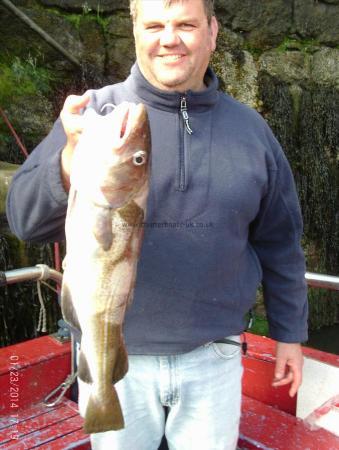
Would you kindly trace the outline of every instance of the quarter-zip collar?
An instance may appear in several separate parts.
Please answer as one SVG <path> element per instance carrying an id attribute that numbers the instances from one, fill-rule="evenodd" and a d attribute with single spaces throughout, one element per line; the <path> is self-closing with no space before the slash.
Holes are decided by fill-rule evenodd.
<path id="1" fill-rule="evenodd" d="M 212 107 L 217 102 L 219 94 L 218 91 L 218 80 L 212 69 L 208 68 L 205 75 L 205 80 L 207 87 L 202 91 L 197 92 L 189 90 L 184 93 L 164 91 L 156 88 L 147 81 L 141 72 L 137 63 L 135 63 L 131 70 L 131 74 L 124 83 L 126 89 L 131 90 L 144 103 L 157 109 L 177 112 L 180 107 L 181 100 L 184 94 L 186 100 L 188 109 L 193 108 L 195 112 L 202 112 Z"/>

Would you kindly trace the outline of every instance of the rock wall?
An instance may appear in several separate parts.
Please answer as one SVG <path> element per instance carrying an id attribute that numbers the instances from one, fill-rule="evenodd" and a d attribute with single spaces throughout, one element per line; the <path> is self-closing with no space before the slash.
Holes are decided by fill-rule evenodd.
<path id="1" fill-rule="evenodd" d="M 3 67 L 12 70 L 12 82 L 22 81 L 12 62 L 20 63 L 27 83 L 35 69 L 43 68 L 48 74 L 45 91 L 39 89 L 39 72 L 33 82 L 38 86 L 30 93 L 25 93 L 13 101 L 13 96 L 0 93 L 0 102 L 32 148 L 48 130 L 59 111 L 65 97 L 70 92 L 81 92 L 88 87 L 97 87 L 122 80 L 127 76 L 135 57 L 131 22 L 129 16 L 129 0 L 14 0 L 15 5 L 60 44 L 82 64 L 81 71 L 8 10 L 0 3 L 0 91 L 4 84 Z M 213 65 L 220 78 L 222 88 L 232 95 L 269 116 L 264 103 L 262 82 L 274 79 L 279 81 L 291 90 L 295 107 L 305 87 L 316 91 L 317 86 L 338 90 L 339 0 L 316 1 L 312 0 L 261 0 L 257 1 L 215 0 L 216 13 L 220 24 L 218 47 L 213 59 Z M 10 138 L 1 125 L 0 132 L 0 159 L 15 159 L 14 152 L 8 152 Z"/>
<path id="2" fill-rule="evenodd" d="M 211 63 L 219 77 L 221 88 L 241 101 L 257 109 L 268 121 L 285 150 L 293 169 L 301 201 L 305 224 L 304 246 L 309 270 L 339 275 L 339 172 L 338 165 L 339 19 L 339 0 L 214 0 L 220 27 L 217 50 Z M 47 43 L 0 3 L 0 103 L 30 151 L 48 131 L 59 112 L 66 95 L 70 93 L 81 93 L 88 88 L 95 88 L 125 79 L 135 58 L 132 29 L 127 0 L 13 0 L 16 6 L 50 35 L 82 64 L 81 70 Z M 339 297 L 312 291 L 311 296 L 311 327 L 339 320 Z M 19 164 L 23 159 L 12 137 L 0 119 L 0 160 Z"/>

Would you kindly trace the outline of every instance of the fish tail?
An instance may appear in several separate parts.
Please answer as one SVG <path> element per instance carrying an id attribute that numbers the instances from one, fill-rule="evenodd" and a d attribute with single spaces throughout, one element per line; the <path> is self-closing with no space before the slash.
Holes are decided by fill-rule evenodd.
<path id="1" fill-rule="evenodd" d="M 124 428 L 124 420 L 118 396 L 113 385 L 112 389 L 106 394 L 99 399 L 92 393 L 89 398 L 84 419 L 84 431 L 89 434 L 94 433 L 103 432 L 111 430 L 118 430 Z"/>

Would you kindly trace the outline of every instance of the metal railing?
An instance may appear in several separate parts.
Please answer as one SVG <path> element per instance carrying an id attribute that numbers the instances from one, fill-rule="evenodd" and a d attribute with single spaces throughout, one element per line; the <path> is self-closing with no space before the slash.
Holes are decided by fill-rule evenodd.
<path id="1" fill-rule="evenodd" d="M 13 284 L 18 282 L 36 280 L 44 280 L 51 279 L 60 284 L 62 280 L 62 274 L 44 264 L 40 264 L 32 267 L 16 269 L 8 271 L 0 272 L 0 287 L 9 284 Z M 308 286 L 316 288 L 322 288 L 339 291 L 339 277 L 309 272 L 306 272 L 305 276 Z"/>
<path id="2" fill-rule="evenodd" d="M 319 274 L 310 272 L 306 272 L 305 276 L 308 286 L 318 288 L 324 288 L 326 289 L 339 291 L 339 277 L 337 276 L 332 276 L 323 274 Z"/>
<path id="3" fill-rule="evenodd" d="M 61 285 L 62 280 L 62 274 L 46 265 L 40 264 L 32 267 L 23 268 L 0 272 L 0 287 L 3 286 L 20 282 L 27 281 L 45 281 L 50 279 Z"/>

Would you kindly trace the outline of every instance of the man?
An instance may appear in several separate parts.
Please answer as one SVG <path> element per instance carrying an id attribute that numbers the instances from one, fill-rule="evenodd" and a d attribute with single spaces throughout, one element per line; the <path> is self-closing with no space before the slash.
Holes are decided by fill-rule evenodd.
<path id="1" fill-rule="evenodd" d="M 67 99 L 59 118 L 50 134 L 37 148 L 15 177 L 8 196 L 8 217 L 12 228 L 21 238 L 40 241 L 62 239 L 73 150 L 82 130 L 81 110 L 89 105 L 98 111 L 109 112 L 109 105 L 124 101 L 143 102 L 148 109 L 152 138 L 152 174 L 144 241 L 139 264 L 133 304 L 127 313 L 124 332 L 129 355 L 129 373 L 117 386 L 126 424 L 125 430 L 92 435 L 93 449 L 156 450 L 165 432 L 171 450 L 203 449 L 210 450 L 228 450 L 236 448 L 240 411 L 242 366 L 240 350 L 237 345 L 214 342 L 226 338 L 238 342 L 245 327 L 244 316 L 254 302 L 257 287 L 262 279 L 271 335 L 277 342 L 274 386 L 291 385 L 289 392 L 294 397 L 301 382 L 302 358 L 300 343 L 307 338 L 307 311 L 304 258 L 300 246 L 301 218 L 291 171 L 280 147 L 263 119 L 254 111 L 217 90 L 217 79 L 207 64 L 215 47 L 218 28 L 211 0 L 131 0 L 137 61 L 126 82 Z M 80 409 L 86 404 L 86 388 L 81 384 Z M 168 407 L 168 416 L 165 423 L 164 405 Z"/>

